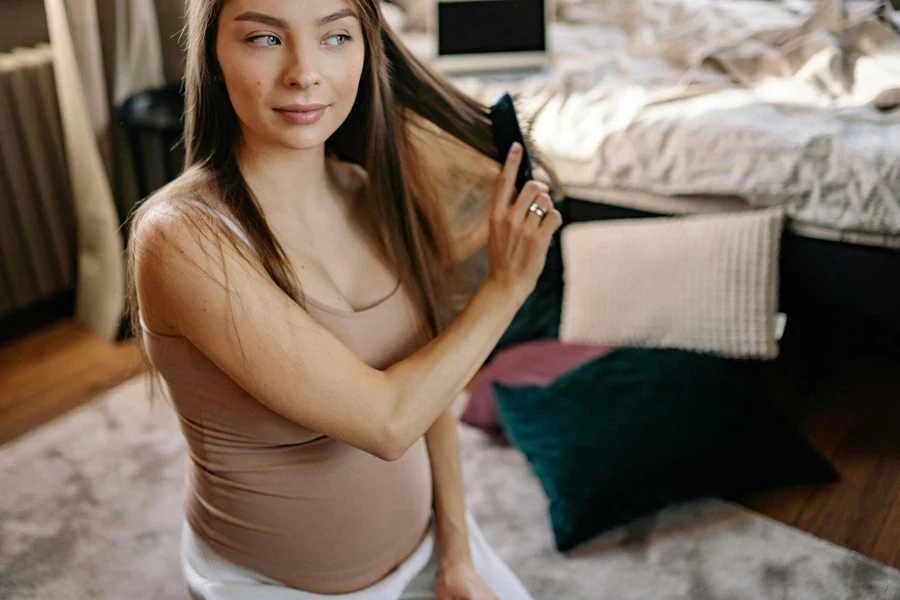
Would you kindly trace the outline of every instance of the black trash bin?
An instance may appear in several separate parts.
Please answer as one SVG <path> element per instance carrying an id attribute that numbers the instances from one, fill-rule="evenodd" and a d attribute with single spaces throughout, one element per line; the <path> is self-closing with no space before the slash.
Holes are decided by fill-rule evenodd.
<path id="1" fill-rule="evenodd" d="M 184 98 L 181 83 L 174 83 L 161 88 L 145 91 L 130 97 L 117 110 L 118 120 L 127 137 L 140 198 L 143 199 L 178 176 L 183 166 L 184 148 L 182 141 L 183 127 Z"/>

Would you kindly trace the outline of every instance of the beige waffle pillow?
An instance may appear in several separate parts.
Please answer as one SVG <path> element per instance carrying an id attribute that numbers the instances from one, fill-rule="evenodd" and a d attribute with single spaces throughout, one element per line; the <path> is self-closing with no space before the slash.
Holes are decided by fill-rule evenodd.
<path id="1" fill-rule="evenodd" d="M 562 230 L 561 242 L 564 270 L 564 282 L 560 332 L 560 341 L 614 346 L 678 348 L 737 358 L 775 359 L 778 355 L 776 324 L 780 239 L 784 218 L 782 208 L 709 215 L 570 223 Z"/>

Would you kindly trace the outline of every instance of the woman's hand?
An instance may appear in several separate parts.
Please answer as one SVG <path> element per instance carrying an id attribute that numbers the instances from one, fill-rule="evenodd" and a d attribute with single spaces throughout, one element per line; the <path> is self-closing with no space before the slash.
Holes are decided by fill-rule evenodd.
<path id="1" fill-rule="evenodd" d="M 483 581 L 470 562 L 458 562 L 447 565 L 442 565 L 438 573 L 436 583 L 436 600 L 498 600 Z"/>
<path id="2" fill-rule="evenodd" d="M 514 186 L 517 171 L 522 158 L 521 145 L 514 143 L 495 185 L 488 246 L 489 258 L 489 278 L 508 288 L 516 298 L 523 302 L 533 290 L 545 264 L 547 252 L 553 235 L 562 224 L 561 214 L 553 206 L 548 187 L 543 183 L 531 180 L 526 183 L 518 196 Z M 535 203 L 546 214 L 542 217 L 528 208 Z"/>

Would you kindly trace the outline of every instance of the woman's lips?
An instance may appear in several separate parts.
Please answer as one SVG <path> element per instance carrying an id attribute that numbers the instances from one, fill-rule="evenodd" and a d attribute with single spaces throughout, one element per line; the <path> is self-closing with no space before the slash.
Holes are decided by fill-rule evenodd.
<path id="1" fill-rule="evenodd" d="M 288 107 L 284 107 L 275 109 L 276 113 L 289 122 L 295 124 L 312 124 L 319 120 L 327 110 L 328 106 L 322 106 L 318 108 L 310 109 Z"/>

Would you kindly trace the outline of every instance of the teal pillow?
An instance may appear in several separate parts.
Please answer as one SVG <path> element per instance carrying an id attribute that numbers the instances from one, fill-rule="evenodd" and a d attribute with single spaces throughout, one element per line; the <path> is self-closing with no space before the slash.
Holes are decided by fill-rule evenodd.
<path id="1" fill-rule="evenodd" d="M 554 240 L 548 251 L 544 267 L 532 292 L 525 301 L 500 339 L 492 352 L 492 356 L 504 348 L 523 342 L 547 339 L 558 339 L 561 316 L 563 281 L 563 265 L 560 239 L 562 227 L 554 234 Z M 557 210 L 564 212 L 564 199 L 554 204 Z"/>
<path id="2" fill-rule="evenodd" d="M 623 348 L 585 364 L 544 387 L 510 387 L 494 382 L 501 423 L 511 441 L 524 453 L 549 499 L 549 511 L 557 550 L 566 551 L 608 529 L 680 501 L 702 496 L 722 496 L 728 498 L 785 485 L 836 480 L 837 474 L 784 413 L 769 403 L 757 364 L 679 350 Z"/>

